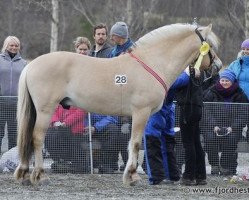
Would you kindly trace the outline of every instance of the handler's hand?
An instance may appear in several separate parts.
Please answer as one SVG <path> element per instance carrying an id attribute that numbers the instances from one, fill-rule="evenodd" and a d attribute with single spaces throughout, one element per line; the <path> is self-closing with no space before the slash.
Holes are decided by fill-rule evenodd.
<path id="1" fill-rule="evenodd" d="M 214 129 L 214 133 L 216 133 L 221 130 L 220 129 L 218 126 L 215 126 Z"/>
<path id="2" fill-rule="evenodd" d="M 232 128 L 230 127 L 228 127 L 227 130 L 228 133 L 231 133 L 232 132 Z"/>
<path id="3" fill-rule="evenodd" d="M 55 122 L 54 122 L 53 126 L 58 127 L 63 125 L 64 124 L 59 121 Z"/>

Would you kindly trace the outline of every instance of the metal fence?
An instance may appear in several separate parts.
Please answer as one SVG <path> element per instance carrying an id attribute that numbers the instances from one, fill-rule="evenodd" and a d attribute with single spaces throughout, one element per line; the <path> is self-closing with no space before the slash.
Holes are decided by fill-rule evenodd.
<path id="1" fill-rule="evenodd" d="M 51 127 L 48 129 L 43 150 L 45 169 L 55 173 L 118 173 L 123 171 L 128 157 L 127 147 L 130 136 L 131 128 L 131 118 L 123 117 L 118 117 L 118 123 L 110 125 L 97 132 L 90 131 L 80 134 L 71 133 L 70 129 L 63 127 Z M 221 174 L 227 174 L 242 173 L 249 168 L 249 155 L 247 127 L 246 125 L 249 121 L 248 112 L 249 104 L 211 103 L 205 103 L 203 109 L 203 115 L 200 123 L 201 131 L 201 138 L 204 149 L 206 153 L 206 159 L 207 173 L 216 175 Z M 182 169 L 184 165 L 184 149 L 182 145 L 179 127 L 179 109 L 176 105 L 176 153 L 179 169 Z M 7 151 L 9 147 L 8 142 L 8 134 L 10 129 L 14 129 L 2 118 L 0 118 L 1 129 L 3 138 L 1 148 L 2 153 Z M 1 110 L 1 117 L 9 114 L 6 108 L 6 104 L 14 106 L 13 96 L 12 98 L 0 98 Z M 140 173 L 144 173 L 143 156 L 143 151 L 141 148 L 139 157 L 138 170 Z M 91 125 L 91 115 L 87 114 L 88 122 L 85 126 Z M 228 126 L 232 128 L 232 132 L 229 132 Z M 13 112 L 11 116 L 14 119 Z M 33 161 L 30 166 L 33 167 Z"/>

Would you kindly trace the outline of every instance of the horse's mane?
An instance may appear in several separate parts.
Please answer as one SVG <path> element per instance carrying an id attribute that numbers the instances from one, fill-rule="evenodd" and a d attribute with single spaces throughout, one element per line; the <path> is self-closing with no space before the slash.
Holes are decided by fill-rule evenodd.
<path id="1" fill-rule="evenodd" d="M 192 32 L 194 33 L 195 28 L 196 30 L 196 25 L 186 24 L 171 24 L 173 25 L 168 25 L 161 27 L 158 28 L 146 34 L 139 39 L 135 44 L 136 47 L 145 47 L 149 48 L 153 43 L 162 42 L 162 39 L 164 39 L 168 37 L 174 36 L 178 34 L 182 34 L 182 35 Z M 218 49 L 219 44 L 219 40 L 217 36 L 212 32 L 211 32 L 206 39 L 208 43 L 210 43 L 215 51 L 219 50 Z M 200 30 L 204 27 L 200 27 L 199 30 Z"/>

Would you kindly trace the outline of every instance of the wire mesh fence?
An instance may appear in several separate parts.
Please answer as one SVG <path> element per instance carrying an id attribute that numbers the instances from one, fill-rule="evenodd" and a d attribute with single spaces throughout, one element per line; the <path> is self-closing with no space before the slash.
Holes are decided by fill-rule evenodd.
<path id="1" fill-rule="evenodd" d="M 82 116 L 75 115 L 70 119 L 68 123 L 51 123 L 47 131 L 45 139 L 43 152 L 45 169 L 55 173 L 82 173 L 86 174 L 95 173 L 106 174 L 119 173 L 123 171 L 128 159 L 128 153 L 127 149 L 131 131 L 131 117 L 125 117 L 107 116 L 99 115 L 94 113 L 88 114 L 81 113 L 86 120 L 81 121 L 84 127 L 81 131 L 76 131 L 75 125 L 79 123 L 78 119 L 82 119 Z M 248 112 L 249 104 L 211 103 L 205 103 L 203 109 L 203 116 L 200 123 L 202 144 L 206 154 L 206 160 L 207 172 L 216 175 L 231 175 L 248 169 L 249 163 L 249 154 L 247 127 L 249 121 Z M 16 98 L 0 98 L 0 111 L 1 151 L 2 153 L 14 147 L 17 143 L 13 143 L 13 136 L 16 141 Z M 176 135 L 176 148 L 175 148 L 178 165 L 181 171 L 184 167 L 184 149 L 181 141 L 181 137 L 179 125 L 179 109 L 176 105 L 176 123 L 175 127 Z M 143 157 L 143 150 L 141 147 L 139 158 L 138 167 L 139 173 L 144 173 L 146 170 Z M 62 118 L 71 117 L 66 109 L 64 113 L 60 113 Z M 33 168 L 33 160 L 29 166 Z"/>

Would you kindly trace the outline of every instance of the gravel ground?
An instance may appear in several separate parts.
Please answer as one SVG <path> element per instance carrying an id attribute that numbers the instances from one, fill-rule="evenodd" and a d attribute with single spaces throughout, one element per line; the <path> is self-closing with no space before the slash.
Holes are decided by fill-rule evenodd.
<path id="1" fill-rule="evenodd" d="M 142 180 L 140 184 L 136 186 L 126 186 L 122 184 L 122 174 L 102 175 L 95 174 L 93 175 L 58 174 L 49 174 L 51 181 L 50 186 L 23 186 L 14 180 L 13 174 L 0 174 L 0 200 L 17 200 L 15 199 L 23 200 L 29 199 L 36 200 L 48 200 L 75 199 L 73 200 L 84 199 L 116 199 L 120 200 L 125 199 L 132 200 L 171 199 L 194 199 L 192 200 L 203 199 L 207 200 L 216 199 L 248 199 L 249 187 L 249 181 L 244 181 L 236 183 L 231 183 L 228 181 L 224 181 L 222 177 L 216 177 L 208 176 L 208 185 L 204 186 L 193 186 L 189 187 L 178 185 L 162 185 L 152 186 L 148 185 L 147 180 L 145 175 L 142 175 Z"/>

